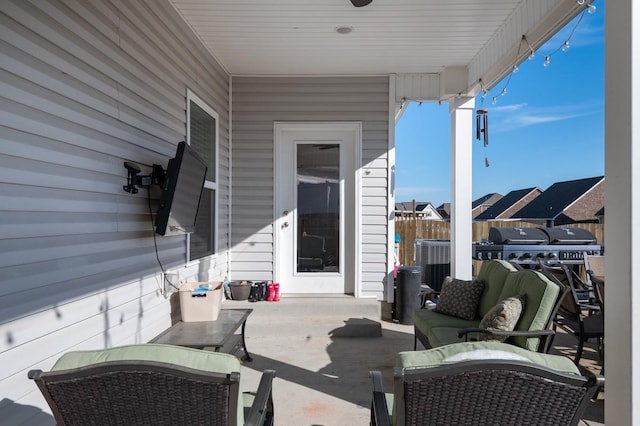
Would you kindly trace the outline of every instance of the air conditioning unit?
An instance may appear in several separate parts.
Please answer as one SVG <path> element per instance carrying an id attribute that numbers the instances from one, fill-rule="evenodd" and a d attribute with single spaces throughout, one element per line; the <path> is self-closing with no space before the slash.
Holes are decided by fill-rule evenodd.
<path id="1" fill-rule="evenodd" d="M 414 243 L 414 265 L 418 266 L 422 266 L 423 270 L 422 282 L 437 291 L 440 291 L 445 277 L 450 275 L 450 240 L 416 239 Z"/>

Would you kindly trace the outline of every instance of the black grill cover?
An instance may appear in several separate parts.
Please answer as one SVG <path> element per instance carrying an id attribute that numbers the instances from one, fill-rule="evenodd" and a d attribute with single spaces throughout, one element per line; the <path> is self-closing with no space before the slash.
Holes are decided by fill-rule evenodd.
<path id="1" fill-rule="evenodd" d="M 517 245 L 548 244 L 548 238 L 547 234 L 538 228 L 496 227 L 492 227 L 489 231 L 489 240 L 494 244 L 506 245 L 508 244 Z"/>
<path id="2" fill-rule="evenodd" d="M 548 235 L 549 244 L 575 245 L 592 244 L 596 244 L 597 241 L 594 235 L 585 229 L 575 228 L 556 227 L 554 228 L 539 228 Z"/>

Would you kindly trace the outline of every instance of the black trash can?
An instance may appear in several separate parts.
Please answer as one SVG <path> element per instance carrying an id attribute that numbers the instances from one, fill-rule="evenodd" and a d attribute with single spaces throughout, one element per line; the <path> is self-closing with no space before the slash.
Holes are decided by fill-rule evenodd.
<path id="1" fill-rule="evenodd" d="M 420 301 L 419 294 L 421 290 L 421 281 L 423 269 L 421 266 L 403 266 L 398 269 L 396 285 L 396 298 L 395 303 L 396 317 L 401 324 L 413 325 L 413 312 L 420 307 Z"/>

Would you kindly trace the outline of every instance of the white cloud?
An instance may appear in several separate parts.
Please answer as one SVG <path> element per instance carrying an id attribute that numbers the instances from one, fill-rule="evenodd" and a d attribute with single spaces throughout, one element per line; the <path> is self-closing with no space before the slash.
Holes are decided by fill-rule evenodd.
<path id="1" fill-rule="evenodd" d="M 522 103 L 518 104 L 508 105 L 493 107 L 489 110 L 492 112 L 502 113 L 503 112 L 511 112 L 523 109 L 527 106 L 527 103 Z"/>
<path id="2" fill-rule="evenodd" d="M 527 104 L 523 103 L 519 104 L 503 106 L 501 110 L 497 108 L 491 109 L 497 114 L 493 115 L 495 120 L 491 127 L 494 132 L 504 132 L 528 126 L 568 120 L 590 115 L 596 112 L 597 109 L 595 104 L 587 104 L 583 103 L 572 105 L 549 106 L 543 107 L 527 107 Z"/>

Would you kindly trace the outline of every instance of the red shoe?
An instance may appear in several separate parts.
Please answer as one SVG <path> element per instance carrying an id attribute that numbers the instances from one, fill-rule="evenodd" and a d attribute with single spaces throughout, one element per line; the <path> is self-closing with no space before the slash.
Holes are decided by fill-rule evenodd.
<path id="1" fill-rule="evenodd" d="M 273 301 L 279 301 L 280 299 L 280 284 L 278 283 L 273 283 L 274 293 Z"/>
<path id="2" fill-rule="evenodd" d="M 274 283 L 268 283 L 268 295 L 266 300 L 270 302 L 273 301 L 274 301 L 276 292 Z"/>

